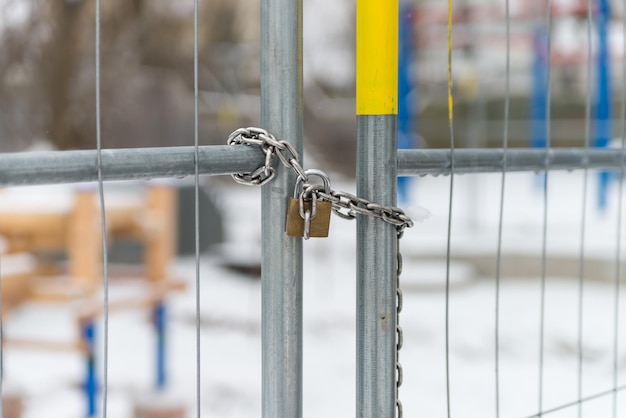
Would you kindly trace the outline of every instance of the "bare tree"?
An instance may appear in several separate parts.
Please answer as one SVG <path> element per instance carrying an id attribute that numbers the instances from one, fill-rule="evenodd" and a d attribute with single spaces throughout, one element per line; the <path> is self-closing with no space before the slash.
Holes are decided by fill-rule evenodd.
<path id="1" fill-rule="evenodd" d="M 192 136 L 193 100 L 193 36 L 192 1 L 166 2 L 155 0 L 110 0 L 102 3 L 101 20 L 101 76 L 103 139 L 106 147 L 187 144 Z M 0 134 L 4 145 L 36 138 L 48 139 L 59 148 L 93 148 L 95 141 L 95 97 L 94 2 L 83 0 L 5 0 L 5 11 L 19 2 L 27 2 L 29 7 L 22 20 L 3 28 L 0 38 Z M 238 2 L 221 0 L 210 2 L 202 8 L 200 18 L 201 88 L 225 75 L 232 76 L 221 64 L 224 57 L 216 52 L 240 41 L 242 34 Z M 213 129 L 207 122 L 202 128 L 207 138 Z"/>

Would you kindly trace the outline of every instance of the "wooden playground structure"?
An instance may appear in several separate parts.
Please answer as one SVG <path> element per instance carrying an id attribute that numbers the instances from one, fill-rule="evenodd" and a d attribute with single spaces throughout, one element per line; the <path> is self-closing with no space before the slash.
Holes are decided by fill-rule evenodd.
<path id="1" fill-rule="evenodd" d="M 11 256 L 24 253 L 34 255 L 38 253 L 52 251 L 66 255 L 67 265 L 65 271 L 56 266 L 39 264 L 27 280 L 12 280 L 8 277 L 3 277 L 3 308 L 8 309 L 30 298 L 48 299 L 74 297 L 92 294 L 100 287 L 102 271 L 102 242 L 99 205 L 95 188 L 78 188 L 74 193 L 74 201 L 69 211 L 47 211 L 43 208 L 27 213 L 7 209 L 0 211 L 0 236 L 5 241 L 3 257 L 10 262 Z M 119 239 L 131 239 L 141 243 L 144 249 L 143 273 L 146 279 L 155 284 L 167 281 L 168 268 L 174 254 L 176 235 L 176 190 L 166 185 L 156 185 L 147 188 L 142 198 L 126 203 L 116 204 L 106 207 L 106 227 L 107 241 L 111 243 Z M 69 279 L 63 283 L 63 288 L 52 288 L 45 276 L 61 273 Z M 3 195 L 0 190 L 0 202 Z"/>
<path id="2" fill-rule="evenodd" d="M 5 318 L 11 311 L 27 302 L 78 302 L 79 309 L 75 311 L 76 324 L 79 331 L 77 340 L 64 343 L 42 340 L 3 338 L 3 345 L 10 348 L 43 350 L 52 352 L 65 351 L 77 352 L 86 358 L 86 374 L 82 387 L 86 396 L 87 416 L 96 416 L 98 384 L 95 356 L 97 351 L 95 345 L 96 321 L 103 313 L 103 303 L 95 297 L 101 289 L 103 271 L 102 226 L 97 187 L 91 185 L 70 186 L 68 203 L 60 210 L 52 205 L 46 207 L 45 198 L 30 211 L 19 205 L 1 204 L 9 191 L 0 190 L 0 241 L 2 301 L 2 314 Z M 156 336 L 157 366 L 154 386 L 160 390 L 166 385 L 165 349 L 166 312 L 165 299 L 170 292 L 184 289 L 184 282 L 172 278 L 169 273 L 169 267 L 175 254 L 177 239 L 177 219 L 178 191 L 170 183 L 150 182 L 146 187 L 106 201 L 106 241 L 109 246 L 119 240 L 130 241 L 140 244 L 143 252 L 140 268 L 129 275 L 134 279 L 138 276 L 145 284 L 145 290 L 140 296 L 110 301 L 109 312 L 131 309 L 147 309 L 151 312 Z M 31 194 L 34 190 L 24 190 L 24 195 Z M 113 281 L 118 275 L 112 272 L 110 276 Z M 119 278 L 130 278 L 128 274 L 121 274 Z M 19 412 L 11 416 L 21 416 L 21 406 Z M 5 399 L 4 403 L 16 401 Z"/>

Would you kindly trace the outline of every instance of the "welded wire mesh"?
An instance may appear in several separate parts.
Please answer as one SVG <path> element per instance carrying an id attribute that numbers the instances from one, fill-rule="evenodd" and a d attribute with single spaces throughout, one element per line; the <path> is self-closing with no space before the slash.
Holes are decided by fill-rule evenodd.
<path id="1" fill-rule="evenodd" d="M 546 143 L 543 149 L 514 149 L 509 146 L 510 123 L 511 21 L 509 1 L 505 0 L 505 20 L 506 34 L 503 125 L 501 149 L 456 149 L 454 140 L 453 95 L 452 78 L 455 72 L 452 47 L 454 24 L 452 18 L 454 2 L 448 1 L 448 80 L 450 149 L 401 151 L 398 155 L 399 175 L 450 175 L 446 233 L 445 345 L 445 412 L 448 417 L 464 416 L 463 411 L 454 409 L 456 393 L 451 382 L 456 374 L 455 363 L 450 361 L 451 343 L 456 330 L 451 326 L 450 313 L 456 298 L 451 298 L 451 265 L 454 259 L 455 220 L 452 215 L 456 210 L 454 181 L 457 175 L 465 173 L 497 173 L 501 175 L 498 186 L 497 236 L 494 260 L 496 267 L 492 280 L 494 296 L 493 313 L 493 384 L 484 390 L 493 392 L 494 407 L 490 416 L 505 416 L 501 399 L 503 390 L 501 314 L 502 308 L 501 289 L 507 213 L 505 206 L 506 196 L 516 192 L 511 189 L 509 177 L 512 172 L 541 172 L 541 239 L 538 247 L 540 289 L 537 307 L 538 322 L 535 329 L 538 335 L 537 381 L 532 385 L 536 390 L 536 413 L 524 417 L 544 416 L 574 408 L 581 417 L 584 405 L 600 398 L 612 397 L 611 416 L 620 416 L 617 396 L 626 386 L 620 384 L 620 302 L 622 209 L 625 150 L 624 145 L 626 82 L 622 82 L 620 121 L 620 149 L 596 150 L 590 148 L 593 91 L 591 77 L 593 70 L 593 2 L 587 1 L 588 36 L 586 60 L 587 82 L 585 104 L 585 140 L 582 147 L 566 149 L 551 147 L 551 65 L 546 66 L 547 94 L 545 133 Z M 248 149 L 234 150 L 229 147 L 198 147 L 198 0 L 194 4 L 194 147 L 163 149 L 106 151 L 102 149 L 100 95 L 100 2 L 97 0 L 95 25 L 96 33 L 96 121 L 97 147 L 95 151 L 31 154 L 0 155 L 0 184 L 4 186 L 98 180 L 102 227 L 104 310 L 104 364 L 102 412 L 107 417 L 107 397 L 108 273 L 104 181 L 112 179 L 195 176 L 195 253 L 197 382 L 196 414 L 201 417 L 200 356 L 200 270 L 199 237 L 200 231 L 199 174 L 225 174 L 249 170 L 262 164 L 263 157 Z M 545 402 L 546 332 L 547 288 L 549 284 L 550 191 L 554 189 L 553 179 L 549 173 L 554 170 L 582 170 L 582 183 L 577 276 L 576 339 L 576 395 L 571 401 L 555 405 Z M 617 214 L 615 228 L 615 245 L 612 300 L 605 302 L 613 304 L 611 362 L 612 366 L 611 387 L 584 391 L 585 365 L 585 297 L 588 273 L 586 239 L 588 231 L 589 169 L 610 169 L 618 171 Z M 545 49 L 551 57 L 552 3 L 548 1 L 545 10 Z M 405 374 L 419 373 L 418 370 L 405 369 Z M 272 258 L 277 255 L 268 251 L 265 256 Z M 370 344 L 367 339 L 361 337 L 362 344 Z M 417 320 L 404 318 L 403 323 Z M 626 40 L 626 22 L 623 35 Z M 0 375 L 3 362 L 0 357 Z M 269 375 L 275 371 L 263 370 Z"/>

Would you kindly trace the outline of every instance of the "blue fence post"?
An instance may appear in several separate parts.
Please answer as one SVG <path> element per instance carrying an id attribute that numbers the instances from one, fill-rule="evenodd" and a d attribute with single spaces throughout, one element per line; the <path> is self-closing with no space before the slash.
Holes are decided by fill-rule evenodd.
<path id="1" fill-rule="evenodd" d="M 597 7 L 598 46 L 597 65 L 597 75 L 596 112 L 596 127 L 595 146 L 599 148 L 605 148 L 609 146 L 612 133 L 611 109 L 612 105 L 610 71 L 610 55 L 608 41 L 608 33 L 610 17 L 610 5 L 608 0 L 598 0 Z M 609 179 L 609 172 L 605 170 L 599 173 L 598 206 L 601 211 L 607 207 Z"/>
<path id="2" fill-rule="evenodd" d="M 165 388 L 167 382 L 166 363 L 166 325 L 167 317 L 166 306 L 163 300 L 161 300 L 153 307 L 153 317 L 156 334 L 156 389 L 161 390 Z"/>
<path id="3" fill-rule="evenodd" d="M 546 127 L 547 108 L 548 104 L 547 89 L 547 78 L 549 59 L 547 55 L 546 42 L 547 33 L 545 27 L 541 26 L 537 26 L 534 33 L 534 56 L 532 68 L 532 94 L 530 102 L 531 128 L 531 137 L 530 135 L 531 146 L 535 148 L 545 148 L 547 144 Z M 545 174 L 537 177 L 539 186 L 543 186 L 545 179 Z"/>
<path id="4" fill-rule="evenodd" d="M 546 146 L 546 120 L 547 98 L 547 68 L 548 62 L 545 42 L 546 36 L 546 29 L 540 26 L 535 29 L 534 38 L 534 57 L 532 69 L 533 78 L 531 103 L 531 146 L 537 148 L 542 148 Z"/>
<path id="5" fill-rule="evenodd" d="M 398 149 L 409 149 L 415 146 L 413 135 L 413 129 L 415 125 L 413 118 L 413 102 L 416 91 L 413 84 L 411 74 L 411 67 L 413 59 L 413 51 L 414 47 L 413 36 L 413 23 L 414 7 L 411 3 L 401 2 L 399 9 L 399 32 L 398 57 Z M 412 180 L 410 177 L 398 177 L 397 183 L 398 187 L 398 204 L 402 206 L 410 201 L 409 191 Z"/>
<path id="6" fill-rule="evenodd" d="M 96 417 L 97 407 L 98 386 L 97 377 L 95 347 L 95 324 L 93 318 L 89 318 L 81 321 L 81 335 L 86 351 L 86 373 L 83 388 L 87 404 L 87 418 Z"/>

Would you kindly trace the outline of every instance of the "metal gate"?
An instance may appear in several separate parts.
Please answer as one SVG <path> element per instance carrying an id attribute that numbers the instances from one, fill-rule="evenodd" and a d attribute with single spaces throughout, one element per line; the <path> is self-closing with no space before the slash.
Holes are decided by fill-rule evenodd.
<path id="1" fill-rule="evenodd" d="M 621 202 L 625 157 L 622 125 L 622 150 L 589 148 L 589 131 L 585 147 L 566 149 L 550 147 L 550 85 L 549 80 L 545 149 L 508 149 L 509 63 L 510 49 L 509 6 L 506 0 L 507 32 L 507 73 L 503 147 L 498 149 L 455 149 L 453 128 L 452 43 L 452 0 L 448 1 L 448 67 L 448 93 L 451 149 L 421 149 L 396 151 L 398 1 L 357 0 L 357 196 L 309 184 L 308 178 L 319 174 L 302 169 L 302 1 L 287 0 L 263 0 L 261 6 L 261 129 L 240 129 L 231 136 L 229 146 L 198 146 L 198 0 L 195 0 L 195 145 L 189 147 L 102 150 L 100 111 L 100 0 L 96 0 L 96 56 L 97 150 L 0 155 L 0 186 L 8 186 L 98 181 L 101 207 L 105 207 L 103 181 L 195 176 L 196 198 L 195 217 L 198 230 L 198 178 L 202 175 L 239 174 L 237 181 L 262 185 L 262 313 L 263 417 L 302 417 L 302 275 L 303 239 L 286 235 L 284 223 L 288 216 L 288 202 L 297 180 L 304 182 L 303 199 L 329 203 L 340 216 L 357 219 L 357 285 L 356 416 L 376 418 L 403 416 L 401 397 L 411 395 L 400 390 L 404 373 L 420 373 L 402 370 L 400 350 L 404 342 L 398 314 L 402 309 L 400 237 L 413 222 L 396 206 L 396 176 L 449 175 L 450 189 L 446 265 L 446 337 L 447 415 L 452 417 L 450 406 L 449 319 L 450 272 L 454 178 L 458 174 L 501 173 L 499 234 L 495 283 L 497 293 L 500 279 L 503 205 L 506 175 L 511 172 L 545 172 L 543 222 L 540 373 L 538 411 L 536 417 L 583 404 L 599 397 L 614 396 L 613 416 L 618 416 L 616 396 L 625 386 L 618 386 L 618 314 L 619 310 Z M 549 173 L 554 170 L 587 170 L 593 169 L 618 170 L 620 199 L 615 279 L 616 315 L 613 387 L 589 396 L 578 395 L 571 403 L 546 409 L 542 401 L 546 264 L 546 241 Z M 495 353 L 496 404 L 493 416 L 501 416 L 498 403 L 499 301 L 496 297 Z M 103 233 L 104 322 L 108 319 L 107 233 Z M 105 324 L 104 348 L 103 415 L 107 417 L 107 329 Z M 580 283 L 583 293 L 585 217 L 584 210 L 581 227 Z M 200 287 L 199 238 L 196 232 L 196 286 Z M 591 89 L 587 92 L 587 130 L 590 124 Z M 198 413 L 200 417 L 200 358 L 198 353 Z M 547 3 L 547 25 L 551 23 L 551 4 Z M 587 179 L 585 175 L 583 209 L 587 198 Z M 316 217 L 307 210 L 305 223 Z M 102 210 L 102 230 L 106 231 L 106 219 Z M 545 45 L 550 52 L 550 34 Z M 200 306 L 199 290 L 195 302 Z M 402 318 L 403 323 L 416 318 Z M 589 19 L 592 8 L 588 1 Z"/>

